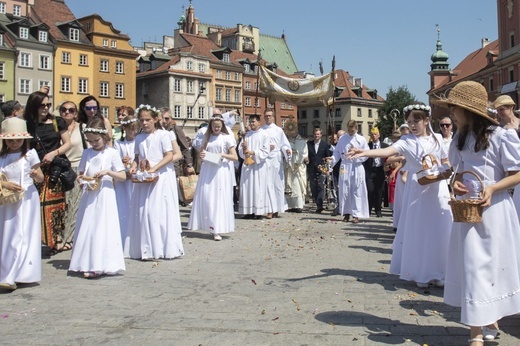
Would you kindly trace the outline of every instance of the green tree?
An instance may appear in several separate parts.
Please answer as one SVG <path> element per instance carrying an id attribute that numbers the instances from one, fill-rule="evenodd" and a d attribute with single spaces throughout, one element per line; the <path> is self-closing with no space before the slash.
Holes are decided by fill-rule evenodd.
<path id="1" fill-rule="evenodd" d="M 383 105 L 378 111 L 378 120 L 376 124 L 380 132 L 382 139 L 391 135 L 394 129 L 394 118 L 396 127 L 398 127 L 405 122 L 402 112 L 403 108 L 411 104 L 414 104 L 418 102 L 415 96 L 411 94 L 406 86 L 401 86 L 396 89 L 391 87 L 388 93 L 387 93 L 385 101 Z"/>

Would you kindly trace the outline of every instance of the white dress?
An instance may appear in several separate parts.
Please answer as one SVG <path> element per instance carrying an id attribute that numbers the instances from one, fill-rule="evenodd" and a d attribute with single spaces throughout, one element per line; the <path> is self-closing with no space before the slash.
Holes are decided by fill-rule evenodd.
<path id="1" fill-rule="evenodd" d="M 11 285 L 18 283 L 31 283 L 41 281 L 42 274 L 41 259 L 41 231 L 40 202 L 38 193 L 33 181 L 29 174 L 32 167 L 40 162 L 36 152 L 33 148 L 27 152 L 25 157 L 20 159 L 20 153 L 8 154 L 0 159 L 0 171 L 6 175 L 9 181 L 20 184 L 23 167 L 23 178 L 24 198 L 16 203 L 0 206 L 0 283 L 7 283 Z"/>
<path id="2" fill-rule="evenodd" d="M 490 206 L 483 209 L 482 223 L 454 223 L 449 246 L 448 261 L 444 294 L 444 299 L 447 304 L 461 307 L 461 322 L 471 326 L 484 326 L 492 323 L 503 317 L 520 312 L 520 224 L 509 192 L 504 190 L 493 194 Z M 505 130 L 497 127 L 490 137 L 490 147 L 484 151 L 476 152 L 467 149 L 460 151 L 456 148 L 457 136 L 453 139 L 450 150 L 450 162 L 461 171 L 470 170 L 478 174 L 487 186 L 499 181 L 510 171 L 520 171 L 520 142 L 516 134 L 510 136 Z M 468 148 L 474 148 L 474 137 L 469 137 Z M 476 180 L 472 175 L 464 175 L 465 180 Z"/>
<path id="3" fill-rule="evenodd" d="M 184 255 L 181 234 L 182 230 L 179 212 L 178 195 L 175 171 L 172 161 L 159 170 L 160 175 L 158 181 L 151 183 L 138 183 L 134 185 L 134 189 L 131 206 L 131 221 L 129 225 L 128 241 L 124 246 L 124 256 L 136 259 L 152 259 L 161 258 L 170 259 Z M 147 159 L 152 167 L 162 160 L 165 153 L 173 150 L 171 136 L 174 132 L 161 130 L 157 130 L 150 134 L 142 133 L 137 135 L 135 141 L 135 154 L 139 155 L 140 161 Z"/>
<path id="4" fill-rule="evenodd" d="M 128 240 L 129 219 L 131 198 L 133 194 L 134 184 L 129 178 L 125 182 L 118 181 L 115 187 L 117 204 L 119 216 L 119 220 L 121 229 L 121 236 L 123 243 L 123 248 Z M 135 140 L 129 141 L 115 140 L 114 147 L 119 153 L 121 159 L 126 156 L 130 157 L 132 163 L 135 156 Z"/>
<path id="5" fill-rule="evenodd" d="M 397 229 L 397 233 L 393 243 L 393 250 L 390 268 L 390 273 L 400 275 L 400 279 L 423 283 L 427 283 L 432 280 L 444 280 L 449 237 L 453 220 L 451 210 L 448 204 L 450 196 L 447 181 L 442 181 L 423 186 L 418 184 L 416 172 L 422 169 L 422 157 L 427 154 L 433 154 L 439 162 L 447 157 L 446 147 L 442 143 L 440 135 L 436 135 L 438 141 L 437 143 L 432 135 L 421 137 L 409 134 L 392 144 L 406 160 L 406 168 L 408 172 L 407 181 L 404 185 L 403 196 Z"/>
<path id="6" fill-rule="evenodd" d="M 190 217 L 187 229 L 208 231 L 213 234 L 220 234 L 234 232 L 235 226 L 233 195 L 233 180 L 230 174 L 227 163 L 223 162 L 219 165 L 203 161 L 201 167 L 192 206 Z M 236 146 L 234 138 L 230 135 L 224 134 L 217 136 L 211 135 L 207 146 L 206 151 L 219 154 L 224 153 L 228 153 L 229 149 Z"/>
<path id="7" fill-rule="evenodd" d="M 354 217 L 363 218 L 369 218 L 370 214 L 369 209 L 365 170 L 362 163 L 368 159 L 366 157 L 351 159 L 347 159 L 345 155 L 352 148 L 360 148 L 368 151 L 369 149 L 366 139 L 362 136 L 355 134 L 352 136 L 347 133 L 340 138 L 334 149 L 332 167 L 341 159 L 339 178 L 338 176 L 338 193 L 339 209 L 340 215 L 350 214 Z"/>
<path id="8" fill-rule="evenodd" d="M 112 178 L 107 175 L 101 179 L 99 189 L 91 191 L 84 188 L 78 209 L 72 253 L 69 267 L 69 271 L 82 272 L 94 272 L 98 274 L 116 274 L 126 270 L 124 261 L 114 183 Z M 116 172 L 124 171 L 124 166 L 118 153 L 115 149 L 109 148 L 99 151 L 89 148 L 84 150 L 77 172 L 84 172 L 83 175 L 91 177 L 96 173 L 102 170 L 110 170 Z"/>

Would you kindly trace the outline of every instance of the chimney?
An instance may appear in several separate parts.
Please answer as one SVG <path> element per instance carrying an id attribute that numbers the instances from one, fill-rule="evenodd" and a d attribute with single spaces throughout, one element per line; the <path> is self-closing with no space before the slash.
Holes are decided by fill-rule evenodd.
<path id="1" fill-rule="evenodd" d="M 490 43 L 488 38 L 482 38 L 481 41 L 481 48 L 484 48 L 485 47 Z"/>

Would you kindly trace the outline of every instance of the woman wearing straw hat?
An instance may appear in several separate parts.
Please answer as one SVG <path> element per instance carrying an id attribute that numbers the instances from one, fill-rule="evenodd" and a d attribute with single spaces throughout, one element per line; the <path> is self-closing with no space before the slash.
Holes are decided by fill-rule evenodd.
<path id="1" fill-rule="evenodd" d="M 0 171 L 7 179 L 1 181 L 2 188 L 14 191 L 24 191 L 23 197 L 18 201 L 0 206 L 0 289 L 13 290 L 17 288 L 16 283 L 32 283 L 41 281 L 41 240 L 40 236 L 41 228 L 39 215 L 40 211 L 40 201 L 34 182 L 42 182 L 44 177 L 40 167 L 40 161 L 35 150 L 29 150 L 29 139 L 32 138 L 27 131 L 26 122 L 22 119 L 15 117 L 2 121 L 2 131 L 0 135 L 3 145 L 0 155 Z"/>
<path id="2" fill-rule="evenodd" d="M 446 97 L 435 101 L 439 105 L 450 108 L 453 120 L 458 129 L 450 146 L 449 159 L 455 169 L 456 179 L 453 185 L 455 194 L 465 199 L 472 197 L 478 198 L 478 191 L 482 188 L 476 178 L 469 174 L 462 175 L 456 172 L 473 171 L 483 180 L 482 204 L 482 221 L 478 223 L 454 223 L 449 248 L 444 297 L 446 304 L 461 307 L 461 321 L 471 327 L 469 341 L 471 346 L 483 345 L 484 340 L 493 340 L 499 332 L 497 322 L 500 318 L 520 312 L 520 224 L 510 195 L 507 190 L 520 182 L 520 141 L 515 133 L 500 128 L 497 121 L 488 115 L 486 108 L 487 102 L 487 93 L 484 87 L 477 82 L 468 81 L 457 84 Z"/>

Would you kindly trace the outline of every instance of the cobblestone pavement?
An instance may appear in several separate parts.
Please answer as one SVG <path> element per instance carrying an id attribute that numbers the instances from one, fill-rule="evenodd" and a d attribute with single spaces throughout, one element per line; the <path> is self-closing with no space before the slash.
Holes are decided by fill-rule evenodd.
<path id="1" fill-rule="evenodd" d="M 25 285 L 12 292 L 0 292 L 0 343 L 4 345 L 312 345 L 467 345 L 469 329 L 459 323 L 459 310 L 442 304 L 442 288 L 421 289 L 388 273 L 393 236 L 390 214 L 386 209 L 382 218 L 372 218 L 357 224 L 341 222 L 341 217 L 331 217 L 328 211 L 318 215 L 306 209 L 302 214 L 283 213 L 281 218 L 266 220 L 237 220 L 236 232 L 217 242 L 206 233 L 191 231 L 184 232 L 185 255 L 182 259 L 150 261 L 126 260 L 127 271 L 122 275 L 88 280 L 67 272 L 71 252 L 65 252 L 43 260 L 43 281 L 38 285 Z M 496 341 L 485 345 L 520 345 L 520 315 L 501 320 L 502 333 Z M 184 228 L 189 216 L 189 208 L 180 208 Z"/>

